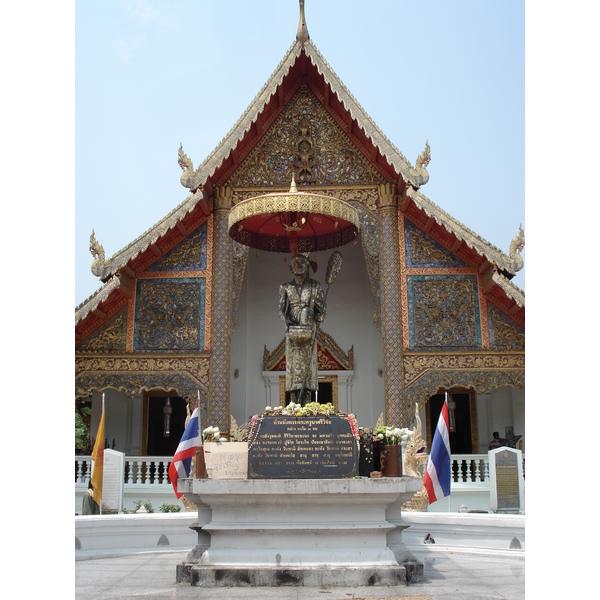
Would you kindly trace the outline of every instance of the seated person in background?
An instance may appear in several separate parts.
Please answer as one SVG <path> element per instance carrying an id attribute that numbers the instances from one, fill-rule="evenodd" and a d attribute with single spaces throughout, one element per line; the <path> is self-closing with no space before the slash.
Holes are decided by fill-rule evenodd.
<path id="1" fill-rule="evenodd" d="M 497 432 L 493 432 L 493 438 L 488 447 L 489 450 L 497 449 L 503 445 L 500 440 L 499 436 L 499 432 L 495 431 Z"/>

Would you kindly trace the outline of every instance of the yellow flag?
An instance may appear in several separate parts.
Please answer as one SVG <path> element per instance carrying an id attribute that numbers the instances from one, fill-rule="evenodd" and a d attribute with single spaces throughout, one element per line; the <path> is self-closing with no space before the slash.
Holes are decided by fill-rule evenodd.
<path id="1" fill-rule="evenodd" d="M 104 431 L 105 417 L 104 406 L 101 417 L 93 450 L 91 457 L 94 462 L 93 472 L 91 478 L 92 496 L 96 503 L 100 506 L 102 497 L 103 467 L 104 449 Z"/>

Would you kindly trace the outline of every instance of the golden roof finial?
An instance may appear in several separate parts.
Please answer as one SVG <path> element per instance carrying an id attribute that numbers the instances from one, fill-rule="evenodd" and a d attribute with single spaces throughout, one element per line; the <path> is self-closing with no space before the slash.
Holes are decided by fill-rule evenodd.
<path id="1" fill-rule="evenodd" d="M 291 193 L 297 193 L 297 187 L 295 181 L 294 173 L 292 171 L 292 178 L 290 190 Z"/>
<path id="2" fill-rule="evenodd" d="M 304 43 L 310 39 L 310 38 L 306 24 L 304 9 L 305 0 L 299 0 L 300 10 L 300 16 L 298 29 L 296 39 L 304 44 Z"/>

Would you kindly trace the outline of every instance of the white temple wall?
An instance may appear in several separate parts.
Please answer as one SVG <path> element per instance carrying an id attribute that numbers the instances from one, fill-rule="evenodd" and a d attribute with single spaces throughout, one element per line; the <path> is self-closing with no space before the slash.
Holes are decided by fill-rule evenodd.
<path id="1" fill-rule="evenodd" d="M 113 438 L 115 443 L 114 449 L 129 455 L 139 455 L 141 442 L 142 408 L 142 397 L 132 398 L 128 397 L 122 392 L 112 389 L 104 390 L 105 398 L 105 438 L 108 442 L 109 447 L 113 448 Z M 99 426 L 102 409 L 102 392 L 95 391 L 92 397 L 91 437 L 95 437 Z"/>
<path id="2" fill-rule="evenodd" d="M 498 431 L 501 438 L 505 438 L 505 427 L 513 426 L 514 435 L 521 435 L 522 447 L 516 447 L 525 451 L 525 390 L 506 386 L 493 391 L 491 394 L 477 396 L 477 403 L 479 443 L 479 453 L 486 453 L 494 431 Z"/>

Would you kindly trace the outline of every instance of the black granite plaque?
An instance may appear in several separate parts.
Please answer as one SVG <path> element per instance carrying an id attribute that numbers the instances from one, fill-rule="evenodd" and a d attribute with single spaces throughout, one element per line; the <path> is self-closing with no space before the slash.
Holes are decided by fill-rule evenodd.
<path id="1" fill-rule="evenodd" d="M 253 425 L 248 442 L 248 479 L 325 478 L 348 478 L 358 475 L 358 446 L 347 418 L 339 415 L 306 417 L 280 416 L 267 416 L 261 415 Z"/>

